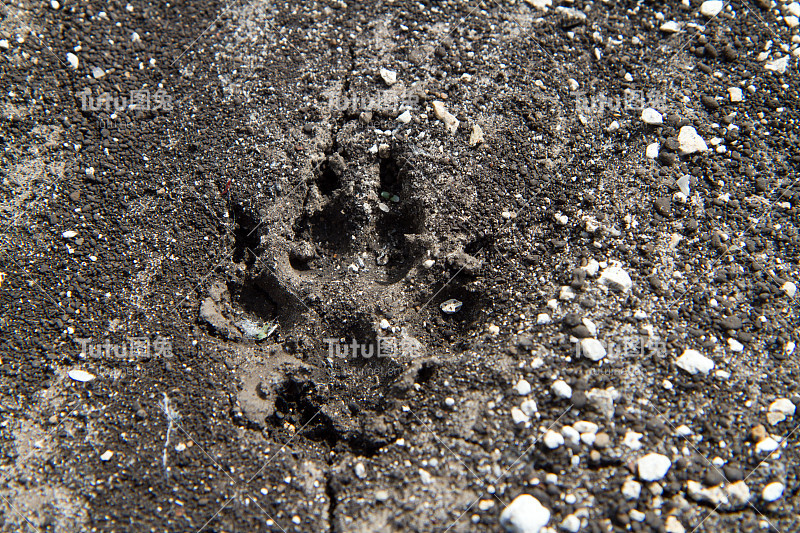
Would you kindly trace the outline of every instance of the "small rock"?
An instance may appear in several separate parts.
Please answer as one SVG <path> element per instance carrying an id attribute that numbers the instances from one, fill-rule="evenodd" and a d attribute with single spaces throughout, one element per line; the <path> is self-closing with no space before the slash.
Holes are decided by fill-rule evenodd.
<path id="1" fill-rule="evenodd" d="M 83 370 L 73 369 L 68 372 L 68 376 L 72 379 L 76 381 L 83 382 L 88 382 L 94 380 L 95 376 L 92 374 Z"/>
<path id="2" fill-rule="evenodd" d="M 483 131 L 478 124 L 473 124 L 471 133 L 469 139 L 469 145 L 473 147 L 485 142 L 484 141 Z"/>
<path id="3" fill-rule="evenodd" d="M 664 523 L 665 531 L 668 533 L 685 533 L 686 531 L 684 527 L 678 519 L 673 515 L 669 515 L 666 519 Z"/>
<path id="4" fill-rule="evenodd" d="M 65 238 L 70 239 L 75 237 L 79 234 L 75 231 L 71 230 L 67 230 L 62 233 L 62 237 Z"/>
<path id="5" fill-rule="evenodd" d="M 630 500 L 635 500 L 639 498 L 642 488 L 640 483 L 632 479 L 626 480 L 621 489 L 622 494 L 625 499 Z"/>
<path id="6" fill-rule="evenodd" d="M 660 145 L 656 142 L 648 145 L 645 152 L 646 157 L 650 159 L 656 159 L 659 155 Z"/>
<path id="7" fill-rule="evenodd" d="M 704 152 L 708 150 L 707 144 L 697 132 L 695 128 L 691 126 L 683 126 L 680 130 L 678 135 L 679 149 L 680 153 L 683 155 L 699 152 Z"/>
<path id="8" fill-rule="evenodd" d="M 529 416 L 524 413 L 520 408 L 514 407 L 511 412 L 512 419 L 515 425 L 518 425 L 526 423 L 530 421 Z"/>
<path id="9" fill-rule="evenodd" d="M 561 380 L 556 380 L 551 386 L 551 390 L 556 397 L 564 399 L 568 399 L 572 397 L 572 389 L 565 381 Z"/>
<path id="10" fill-rule="evenodd" d="M 551 449 L 555 449 L 564 444 L 564 438 L 561 434 L 556 432 L 552 430 L 548 430 L 545 434 L 543 438 L 544 443 L 547 448 Z"/>
<path id="11" fill-rule="evenodd" d="M 660 30 L 665 33 L 675 33 L 680 32 L 680 25 L 673 21 L 668 21 L 660 26 Z"/>
<path id="12" fill-rule="evenodd" d="M 435 116 L 445 124 L 447 130 L 450 134 L 454 134 L 458 129 L 460 123 L 459 120 L 446 109 L 444 103 L 440 101 L 434 101 L 432 104 L 434 110 Z"/>
<path id="13" fill-rule="evenodd" d="M 690 194 L 690 178 L 688 175 L 684 175 L 676 181 L 677 186 L 678 185 L 679 189 L 687 198 Z"/>
<path id="14" fill-rule="evenodd" d="M 778 482 L 774 482 L 765 486 L 762 492 L 762 499 L 768 502 L 772 502 L 777 500 L 781 498 L 783 494 L 785 487 L 783 483 Z"/>
<path id="15" fill-rule="evenodd" d="M 599 361 L 605 357 L 607 353 L 602 343 L 596 339 L 590 338 L 585 338 L 580 341 L 580 350 L 583 356 L 593 361 Z"/>
<path id="16" fill-rule="evenodd" d="M 796 285 L 792 282 L 785 282 L 781 287 L 781 289 L 789 298 L 794 299 L 795 295 L 796 295 L 797 289 Z"/>
<path id="17" fill-rule="evenodd" d="M 642 446 L 640 440 L 645 435 L 632 431 L 627 431 L 624 437 L 622 444 L 633 450 L 639 450 Z"/>
<path id="18" fill-rule="evenodd" d="M 444 313 L 449 314 L 453 314 L 457 312 L 462 308 L 463 304 L 461 301 L 454 299 L 449 299 L 441 304 L 440 308 Z"/>
<path id="19" fill-rule="evenodd" d="M 658 125 L 663 124 L 663 115 L 656 110 L 652 108 L 646 108 L 642 111 L 641 118 L 646 124 L 653 125 Z"/>
<path id="20" fill-rule="evenodd" d="M 512 501 L 510 505 L 504 509 L 500 516 L 500 523 L 507 533 L 538 533 L 546 526 L 550 519 L 550 511 L 546 508 L 535 498 L 528 494 L 522 494 Z"/>
<path id="21" fill-rule="evenodd" d="M 364 464 L 359 462 L 355 465 L 354 470 L 355 475 L 360 479 L 365 479 L 366 477 L 366 469 L 364 465 Z"/>
<path id="22" fill-rule="evenodd" d="M 730 101 L 733 103 L 743 102 L 743 92 L 740 88 L 736 87 L 731 87 L 728 89 Z"/>
<path id="23" fill-rule="evenodd" d="M 766 437 L 757 443 L 756 448 L 757 453 L 766 453 L 768 454 L 778 449 L 780 445 L 776 440 L 771 437 Z"/>
<path id="24" fill-rule="evenodd" d="M 661 454 L 656 453 L 652 453 L 640 458 L 637 462 L 637 469 L 639 477 L 643 480 L 648 481 L 657 481 L 661 479 L 666 475 L 672 464 L 669 458 Z"/>
<path id="25" fill-rule="evenodd" d="M 789 416 L 793 416 L 797 407 L 787 398 L 779 398 L 770 404 L 767 415 L 768 420 L 771 425 L 775 425 L 785 420 Z"/>
<path id="26" fill-rule="evenodd" d="M 789 55 L 776 59 L 772 61 L 768 61 L 764 66 L 765 70 L 776 72 L 780 74 L 784 74 L 788 66 L 788 62 L 790 57 Z"/>
<path id="27" fill-rule="evenodd" d="M 391 86 L 396 83 L 397 79 L 397 75 L 396 71 L 394 71 L 384 68 L 380 68 L 380 75 L 384 82 L 389 86 Z"/>
<path id="28" fill-rule="evenodd" d="M 702 95 L 701 97 L 701 101 L 704 106 L 711 110 L 715 110 L 719 109 L 720 105 L 718 101 L 714 98 L 710 96 Z"/>
<path id="29" fill-rule="evenodd" d="M 708 374 L 715 366 L 714 362 L 710 359 L 705 357 L 699 351 L 688 349 L 676 360 L 676 366 L 693 375 L 699 373 Z"/>
<path id="30" fill-rule="evenodd" d="M 604 269 L 599 279 L 599 283 L 606 285 L 615 290 L 626 292 L 632 288 L 632 281 L 628 273 L 620 267 L 616 266 L 609 266 L 608 268 Z"/>
<path id="31" fill-rule="evenodd" d="M 66 56 L 67 60 L 69 64 L 73 69 L 77 69 L 79 66 L 79 58 L 73 53 L 67 53 Z"/>
<path id="32" fill-rule="evenodd" d="M 571 514 L 566 516 L 560 524 L 560 528 L 564 530 L 572 533 L 576 533 L 580 530 L 581 526 L 581 521 L 575 514 Z"/>
<path id="33" fill-rule="evenodd" d="M 530 383 L 524 379 L 520 379 L 518 383 L 516 384 L 515 389 L 518 395 L 523 396 L 529 395 L 532 389 Z"/>
<path id="34" fill-rule="evenodd" d="M 113 451 L 107 450 L 100 457 L 101 461 L 106 461 L 110 460 L 114 453 Z"/>
<path id="35" fill-rule="evenodd" d="M 712 18 L 717 16 L 720 13 L 724 6 L 724 2 L 721 0 L 706 0 L 701 4 L 700 11 L 702 15 L 708 18 Z"/>
<path id="36" fill-rule="evenodd" d="M 412 115 L 408 109 L 401 114 L 397 117 L 397 121 L 402 122 L 400 123 L 406 124 L 410 123 L 412 119 Z"/>

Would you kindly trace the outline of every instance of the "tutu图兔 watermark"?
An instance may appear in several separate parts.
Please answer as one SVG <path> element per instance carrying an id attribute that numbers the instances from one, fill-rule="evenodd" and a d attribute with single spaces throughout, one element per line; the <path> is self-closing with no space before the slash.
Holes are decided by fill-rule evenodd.
<path id="1" fill-rule="evenodd" d="M 650 90 L 646 92 L 639 90 L 626 90 L 623 95 L 609 96 L 602 92 L 598 94 L 588 94 L 582 91 L 575 93 L 575 108 L 577 112 L 586 115 L 602 116 L 605 111 L 618 114 L 624 111 L 633 111 L 638 112 L 647 107 L 658 109 L 663 109 L 666 103 L 664 94 L 656 90 Z"/>
<path id="2" fill-rule="evenodd" d="M 148 89 L 130 90 L 130 97 L 120 96 L 112 96 L 109 92 L 104 92 L 93 97 L 91 88 L 87 88 L 77 94 L 81 97 L 81 110 L 87 111 L 123 112 L 127 110 L 139 111 L 160 110 L 169 111 L 173 109 L 172 97 L 167 92 L 160 88 L 151 94 Z"/>
<path id="3" fill-rule="evenodd" d="M 127 343 L 121 344 L 111 343 L 108 339 L 103 343 L 91 343 L 92 338 L 75 338 L 81 347 L 80 356 L 95 359 L 105 358 L 110 359 L 149 359 L 153 354 L 166 358 L 173 358 L 172 341 L 159 335 L 153 339 L 152 345 L 149 337 L 127 337 Z"/>
<path id="4" fill-rule="evenodd" d="M 399 339 L 392 337 L 377 337 L 376 343 L 361 343 L 355 339 L 347 343 L 335 338 L 326 338 L 322 340 L 328 344 L 328 354 L 329 358 L 350 359 L 362 358 L 369 359 L 374 357 L 383 358 L 401 355 L 415 357 L 421 354 L 421 343 L 412 337 L 404 336 Z"/>
<path id="5" fill-rule="evenodd" d="M 624 335 L 622 336 L 613 336 L 597 341 L 601 343 L 606 352 L 606 357 L 610 360 L 621 358 L 628 358 L 643 357 L 649 354 L 654 355 L 659 358 L 663 358 L 667 356 L 667 352 L 666 341 L 658 336 L 638 335 Z M 575 344 L 576 356 L 580 357 L 582 354 L 581 342 Z"/>

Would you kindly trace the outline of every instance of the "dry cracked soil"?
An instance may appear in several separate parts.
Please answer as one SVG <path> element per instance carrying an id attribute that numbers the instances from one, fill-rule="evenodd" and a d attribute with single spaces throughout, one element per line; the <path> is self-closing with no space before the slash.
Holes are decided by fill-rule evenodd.
<path id="1" fill-rule="evenodd" d="M 280 2 L 13 0 L 0 10 L 0 141 L 0 532 L 390 532 L 507 531 L 512 533 L 800 531 L 798 312 L 800 185 L 798 78 L 800 4 L 794 1 L 374 0 Z"/>

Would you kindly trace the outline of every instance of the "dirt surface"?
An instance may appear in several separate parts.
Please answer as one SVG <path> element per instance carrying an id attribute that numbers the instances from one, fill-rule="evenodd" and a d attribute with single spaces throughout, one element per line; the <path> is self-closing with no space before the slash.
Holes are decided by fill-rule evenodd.
<path id="1" fill-rule="evenodd" d="M 306 532 L 441 531 L 800 531 L 798 305 L 800 185 L 798 181 L 798 4 L 767 2 L 562 2 L 557 0 L 316 2 L 21 2 L 5 2 L 0 15 L 2 182 L 0 186 L 0 446 L 0 531 Z M 530 494 L 549 512 L 543 527 L 518 525 L 532 511 L 523 495 Z M 648 466 L 663 460 L 668 471 L 653 473 Z"/>

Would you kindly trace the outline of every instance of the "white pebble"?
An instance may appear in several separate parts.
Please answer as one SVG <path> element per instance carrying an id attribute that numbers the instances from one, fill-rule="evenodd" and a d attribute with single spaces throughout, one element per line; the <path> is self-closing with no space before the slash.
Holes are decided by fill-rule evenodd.
<path id="1" fill-rule="evenodd" d="M 648 145 L 645 152 L 646 157 L 650 159 L 656 159 L 659 154 L 660 147 L 659 143 L 655 142 Z"/>
<path id="2" fill-rule="evenodd" d="M 578 432 L 582 434 L 587 433 L 594 434 L 599 431 L 599 426 L 593 422 L 587 421 L 578 421 L 573 424 L 573 426 Z"/>
<path id="3" fill-rule="evenodd" d="M 596 339 L 588 338 L 580 340 L 580 349 L 583 356 L 593 361 L 598 361 L 604 358 L 607 353 L 602 343 Z"/>
<path id="4" fill-rule="evenodd" d="M 765 501 L 772 502 L 777 500 L 782 497 L 785 488 L 784 484 L 778 482 L 774 482 L 765 486 L 762 492 L 762 497 Z"/>
<path id="5" fill-rule="evenodd" d="M 100 458 L 102 461 L 106 461 L 110 460 L 114 453 L 113 451 L 107 450 L 100 456 Z"/>
<path id="6" fill-rule="evenodd" d="M 511 412 L 512 419 L 515 425 L 518 425 L 529 422 L 529 418 L 520 408 L 514 407 Z"/>
<path id="7" fill-rule="evenodd" d="M 66 54 L 66 57 L 68 62 L 73 69 L 77 69 L 79 65 L 79 58 L 74 54 L 70 52 Z"/>
<path id="8" fill-rule="evenodd" d="M 549 314 L 545 313 L 541 313 L 537 315 L 537 324 L 540 325 L 548 324 L 552 322 L 552 320 Z"/>
<path id="9" fill-rule="evenodd" d="M 510 505 L 504 509 L 500 516 L 500 523 L 507 533 L 538 533 L 546 526 L 550 519 L 550 511 L 546 508 L 535 498 L 528 494 L 522 494 L 512 501 Z"/>
<path id="10" fill-rule="evenodd" d="M 743 92 L 740 88 L 736 87 L 731 87 L 728 89 L 730 101 L 735 103 L 743 101 Z"/>
<path id="11" fill-rule="evenodd" d="M 637 460 L 637 469 L 639 477 L 643 480 L 648 481 L 657 481 L 661 479 L 666 475 L 672 464 L 669 458 L 661 454 L 655 453 L 651 453 Z"/>
<path id="12" fill-rule="evenodd" d="M 543 438 L 544 443 L 547 448 L 551 449 L 555 449 L 564 444 L 564 438 L 561 434 L 556 432 L 552 430 L 548 430 L 545 434 Z"/>
<path id="13" fill-rule="evenodd" d="M 560 525 L 561 529 L 568 531 L 572 533 L 576 533 L 580 530 L 581 526 L 581 521 L 578 517 L 572 514 L 566 516 L 563 520 Z"/>
<path id="14" fill-rule="evenodd" d="M 707 374 L 713 369 L 715 365 L 713 361 L 695 350 L 687 349 L 676 361 L 676 366 L 693 375 L 700 373 Z"/>
<path id="15" fill-rule="evenodd" d="M 663 124 L 663 116 L 656 110 L 652 108 L 645 108 L 642 112 L 641 117 L 642 121 L 650 125 L 658 125 Z"/>
<path id="16" fill-rule="evenodd" d="M 384 68 L 380 68 L 380 75 L 386 84 L 390 86 L 397 82 L 397 75 L 396 71 L 394 71 Z"/>
<path id="17" fill-rule="evenodd" d="M 716 16 L 720 13 L 724 6 L 723 0 L 705 0 L 701 5 L 700 10 L 701 14 L 708 18 L 712 18 Z"/>
<path id="18" fill-rule="evenodd" d="M 756 444 L 756 451 L 759 453 L 770 453 L 778 449 L 780 445 L 776 440 L 771 437 L 766 437 Z"/>
<path id="19" fill-rule="evenodd" d="M 564 399 L 568 399 L 572 397 L 572 389 L 565 381 L 561 380 L 556 380 L 551 386 L 551 390 L 555 396 Z"/>
<path id="20" fill-rule="evenodd" d="M 87 382 L 96 379 L 94 375 L 88 372 L 81 370 L 77 369 L 73 369 L 68 372 L 68 376 L 72 379 L 76 381 L 83 382 Z"/>
<path id="21" fill-rule="evenodd" d="M 628 273 L 623 269 L 617 266 L 609 266 L 603 270 L 598 283 L 608 286 L 613 289 L 623 292 L 626 292 L 632 288 L 632 281 Z"/>
<path id="22" fill-rule="evenodd" d="M 641 491 L 641 484 L 633 479 L 628 479 L 630 480 L 626 480 L 621 489 L 622 495 L 628 500 L 634 500 L 639 498 Z"/>
<path id="23" fill-rule="evenodd" d="M 679 149 L 680 153 L 683 155 L 699 152 L 704 152 L 708 150 L 708 146 L 701 136 L 697 132 L 695 128 L 691 126 L 683 126 L 680 130 L 678 135 Z"/>
<path id="24" fill-rule="evenodd" d="M 518 395 L 523 396 L 530 394 L 531 390 L 531 386 L 529 382 L 524 379 L 520 379 L 516 385 L 515 389 Z"/>
<path id="25" fill-rule="evenodd" d="M 797 291 L 796 285 L 792 282 L 786 282 L 781 286 L 781 290 L 790 298 L 794 298 Z"/>
<path id="26" fill-rule="evenodd" d="M 642 444 L 640 443 L 640 439 L 643 438 L 643 434 L 632 431 L 627 431 L 624 437 L 622 444 L 633 450 L 637 450 L 641 448 Z"/>

